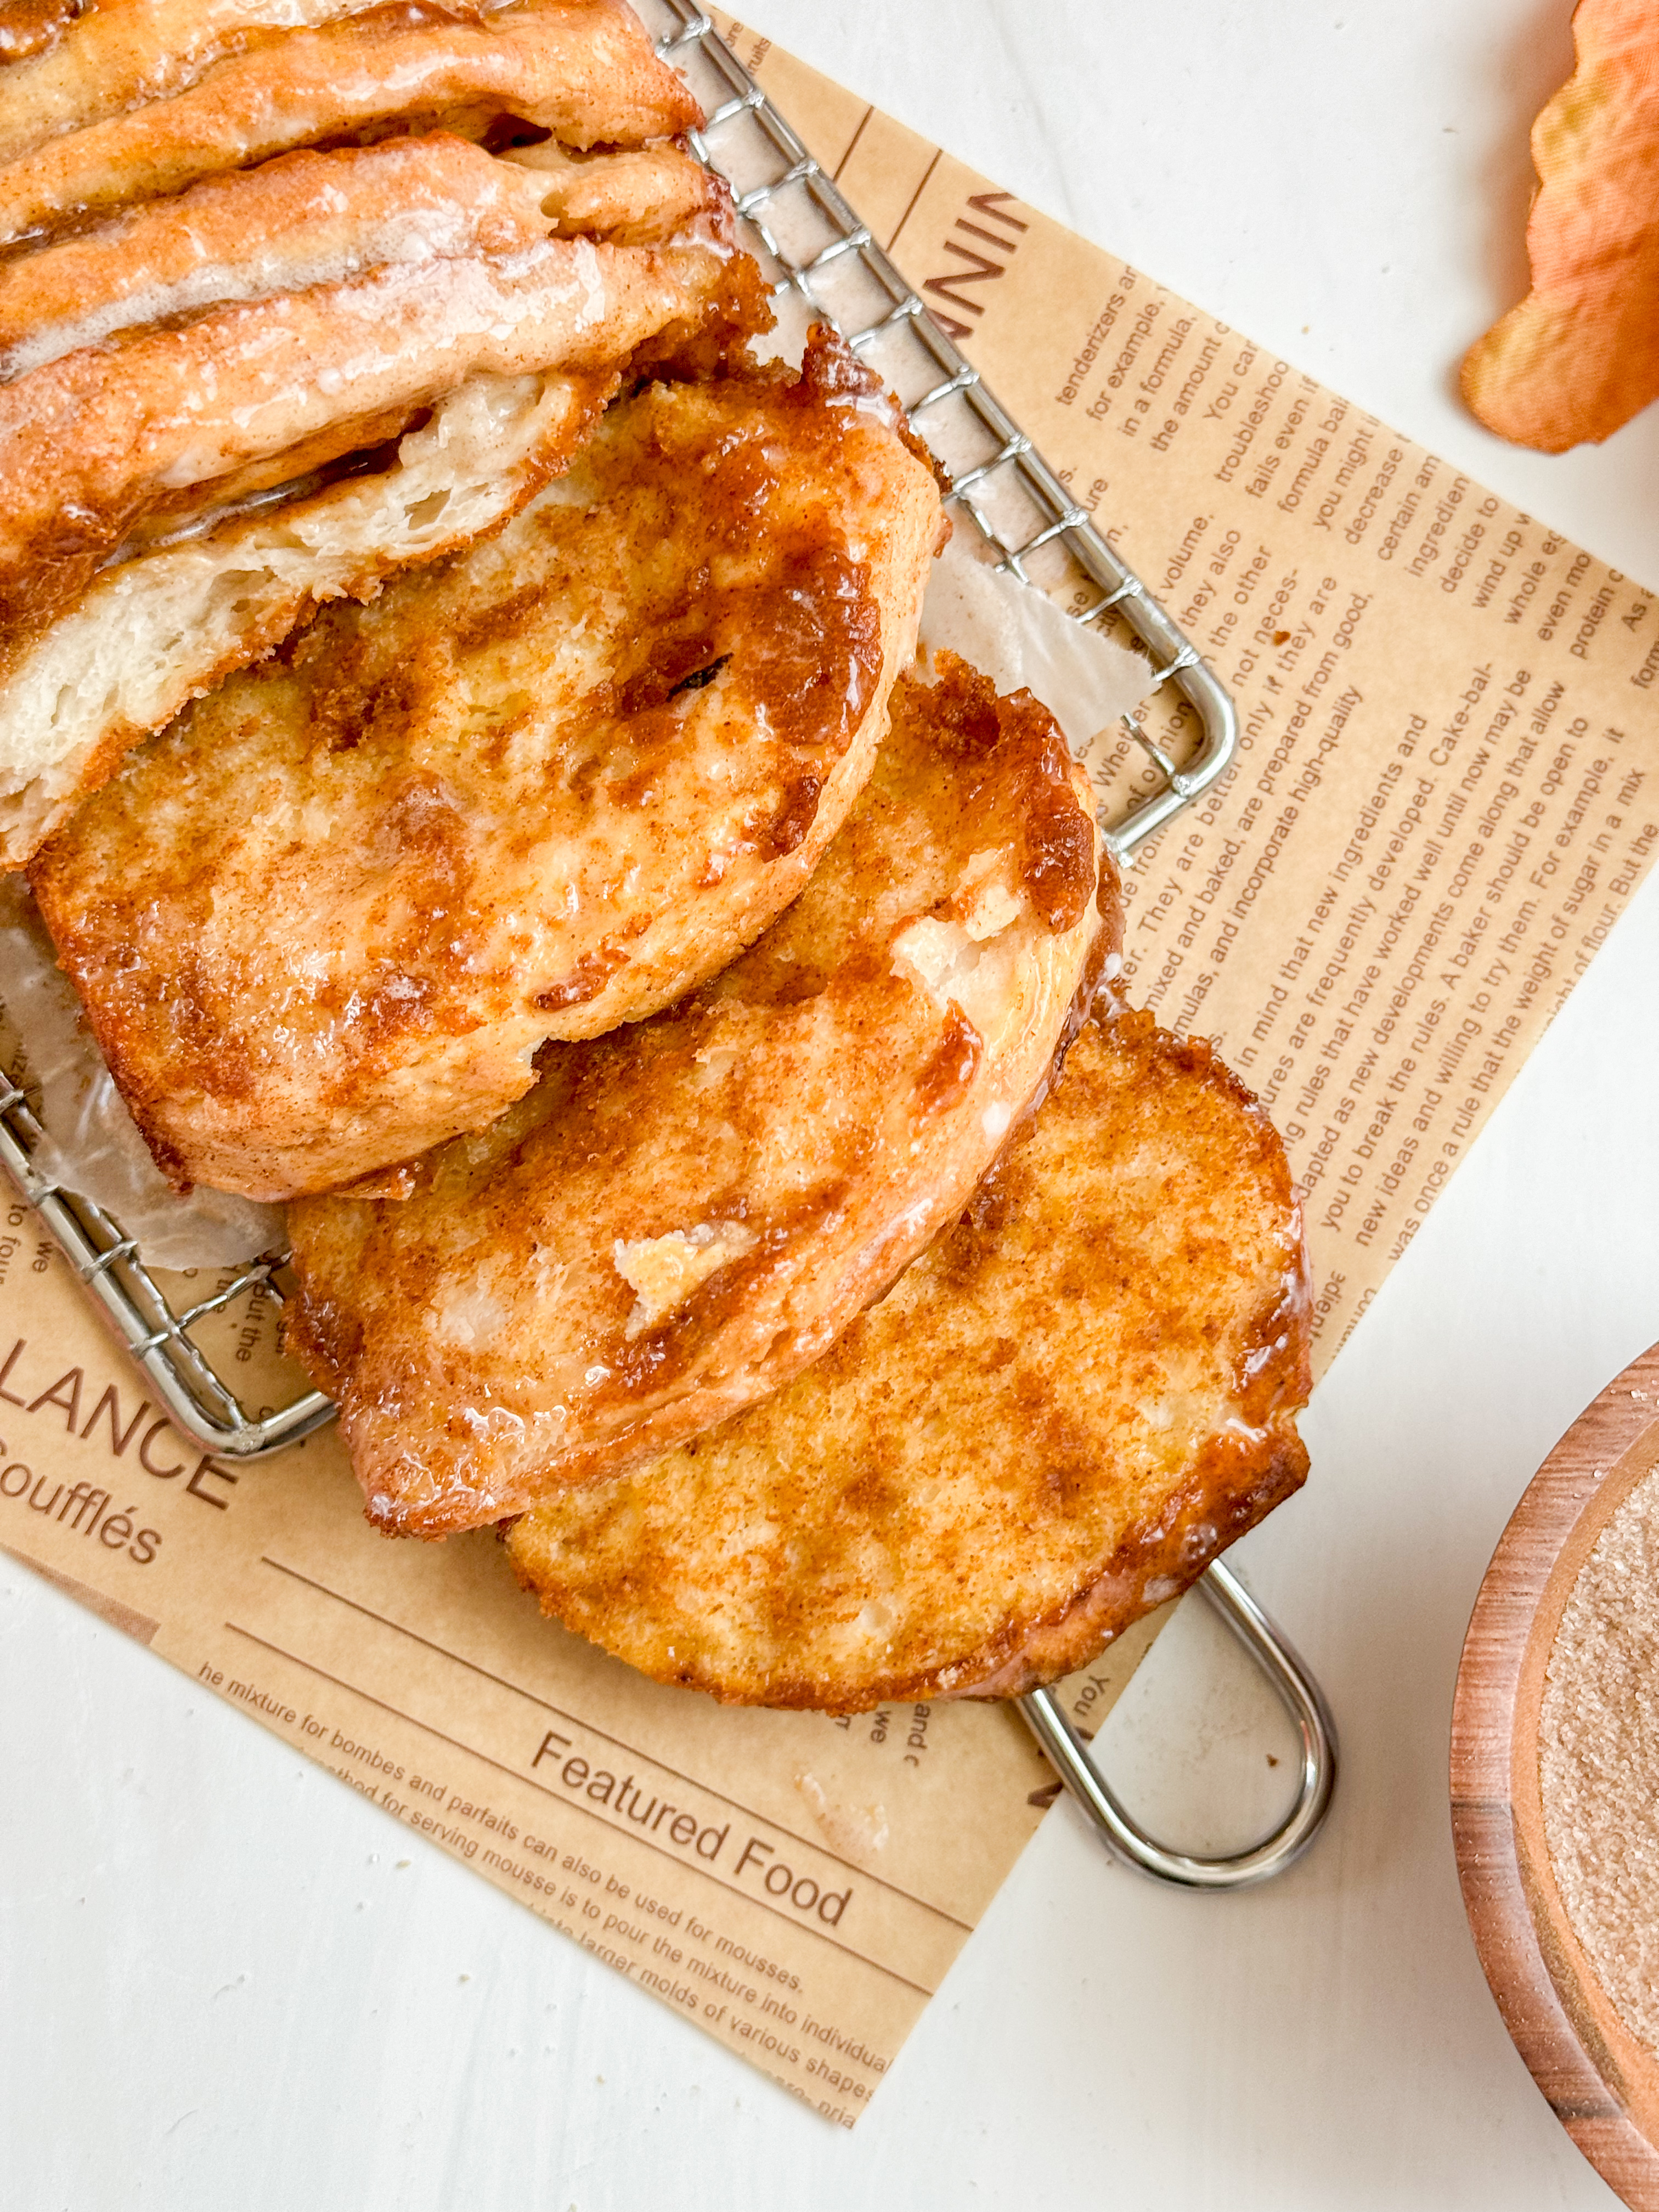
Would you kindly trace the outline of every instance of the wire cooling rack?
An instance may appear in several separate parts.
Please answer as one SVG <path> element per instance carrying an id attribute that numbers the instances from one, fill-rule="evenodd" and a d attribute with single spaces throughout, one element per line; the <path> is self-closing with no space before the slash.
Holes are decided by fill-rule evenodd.
<path id="1" fill-rule="evenodd" d="M 1079 622 L 1127 629 L 1150 656 L 1146 696 L 1174 705 L 1162 743 L 1134 715 L 1122 718 L 1127 743 L 1105 763 L 1091 763 L 1109 841 L 1124 859 L 1224 772 L 1237 742 L 1233 704 L 1202 659 L 1036 452 L 712 26 L 687 0 L 635 0 L 663 54 L 687 77 L 709 118 L 692 142 L 698 156 L 729 181 L 781 315 L 828 319 L 897 394 L 951 483 L 948 502 L 975 527 L 1000 565 L 1061 599 Z M 331 1417 L 331 1401 L 301 1382 L 282 1404 L 251 1408 L 228 1376 L 240 1342 L 234 1316 L 282 1297 L 281 1254 L 222 1272 L 210 1290 L 146 1266 L 138 1245 L 102 1207 L 52 1184 L 33 1164 L 42 1132 L 22 1086 L 0 1071 L 0 1160 L 114 1325 L 178 1425 L 214 1451 L 246 1460 L 296 1441 Z M 1158 1881 L 1203 1890 L 1231 1889 L 1270 1879 L 1302 1855 L 1322 1824 L 1335 1783 L 1336 1731 L 1316 1681 L 1227 1567 L 1214 1562 L 1198 1584 L 1278 1693 L 1297 1730 L 1301 1752 L 1296 1798 L 1275 1831 L 1244 1852 L 1207 1858 L 1168 1850 L 1139 1825 L 1094 1764 L 1085 1739 L 1048 1690 L 1019 1699 L 1027 1724 L 1110 1854 Z"/>
<path id="2" fill-rule="evenodd" d="M 1151 657 L 1147 695 L 1178 704 L 1170 738 L 1156 741 L 1138 716 L 1123 718 L 1141 773 L 1123 776 L 1121 798 L 1105 793 L 1107 835 L 1124 859 L 1224 771 L 1237 743 L 1232 701 L 1197 651 L 1106 539 L 955 344 L 777 109 L 699 10 L 684 0 L 635 0 L 661 52 L 687 79 L 709 118 L 691 143 L 699 157 L 728 181 L 781 313 L 828 319 L 904 403 L 913 424 L 951 479 L 948 504 L 975 529 L 1000 565 L 1057 596 L 1085 626 L 1125 628 Z"/>
<path id="3" fill-rule="evenodd" d="M 1059 596 L 1082 623 L 1125 629 L 1150 657 L 1146 695 L 1171 705 L 1170 733 L 1156 740 L 1138 718 L 1126 718 L 1118 795 L 1106 802 L 1106 834 L 1124 858 L 1223 772 L 1237 744 L 1231 701 L 1194 647 L 1117 555 L 951 340 L 784 118 L 699 11 L 682 0 L 638 0 L 660 52 L 686 76 L 709 118 L 692 143 L 699 157 L 727 179 L 782 319 L 825 319 L 896 392 L 951 480 L 950 503 L 977 531 L 1000 564 Z M 254 1405 L 235 1370 L 239 1331 L 264 1300 L 282 1300 L 282 1255 L 188 1279 L 147 1265 L 139 1246 L 101 1206 L 57 1186 L 33 1164 L 42 1132 L 21 1085 L 0 1070 L 0 1161 L 106 1314 L 178 1426 L 210 1450 L 246 1461 L 295 1442 L 331 1418 L 331 1402 L 294 1374 L 274 1405 Z"/>

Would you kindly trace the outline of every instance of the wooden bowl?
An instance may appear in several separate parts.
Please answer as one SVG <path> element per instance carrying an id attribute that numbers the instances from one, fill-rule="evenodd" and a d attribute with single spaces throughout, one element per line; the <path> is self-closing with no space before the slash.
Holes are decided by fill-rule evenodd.
<path id="1" fill-rule="evenodd" d="M 1512 2039 L 1558 2118 L 1604 2179 L 1636 2212 L 1659 2212 L 1659 2061 L 1632 2035 L 1611 2005 L 1566 1916 L 1545 1842 L 1537 1745 L 1546 1668 L 1566 1601 L 1588 1555 L 1611 1515 L 1659 1459 L 1659 1345 L 1611 1382 L 1566 1433 L 1526 1491 L 1501 1539 L 1478 1596 L 1462 1656 L 1453 1717 L 1450 1771 L 1454 1840 L 1464 1899 L 1481 1963 Z"/>

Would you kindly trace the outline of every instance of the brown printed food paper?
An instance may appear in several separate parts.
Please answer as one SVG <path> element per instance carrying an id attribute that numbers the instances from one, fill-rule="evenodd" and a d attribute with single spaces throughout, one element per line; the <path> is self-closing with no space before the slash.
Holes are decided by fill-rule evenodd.
<path id="1" fill-rule="evenodd" d="M 1245 735 L 1234 771 L 1161 836 L 1129 880 L 1132 989 L 1173 1025 L 1212 1032 L 1275 1112 L 1308 1195 L 1323 1362 L 1347 1334 L 1645 869 L 1656 840 L 1658 618 L 1646 593 L 1285 364 L 1030 210 L 740 27 L 738 49 L 1015 415 L 1236 690 Z M 734 1711 L 650 1684 L 540 1619 L 488 1533 L 429 1547 L 371 1534 L 334 1435 L 240 1468 L 201 1455 L 167 1425 L 27 1207 L 12 1205 L 0 1244 L 0 1543 L 838 2120 L 854 2120 L 1058 1789 L 1012 1712 L 970 1705 L 906 1706 L 854 1720 Z M 269 1300 L 222 1316 L 217 1353 L 252 1399 L 287 1400 Z M 1156 1632 L 1146 1623 L 1066 1691 L 1074 1715 L 1097 1723 Z M 1101 740 L 1098 775 L 1121 781 L 1132 757 Z"/>

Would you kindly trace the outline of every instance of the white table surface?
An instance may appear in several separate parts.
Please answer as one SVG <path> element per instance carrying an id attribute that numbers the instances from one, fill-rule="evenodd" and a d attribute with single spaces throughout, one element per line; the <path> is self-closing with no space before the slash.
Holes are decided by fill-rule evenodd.
<path id="1" fill-rule="evenodd" d="M 352 1793 L 26 1574 L 0 1560 L 0 2203 L 36 2212 L 155 2205 L 181 2212 L 514 2207 L 607 2212 L 999 2206 L 1491 2212 L 1614 2202 L 1553 2119 L 1508 2041 L 1474 1958 L 1453 1870 L 1444 1783 L 1449 1696 L 1468 1607 L 1502 1523 L 1547 1448 L 1606 1379 L 1659 1334 L 1659 879 L 1638 897 L 1380 1296 L 1306 1418 L 1315 1471 L 1306 1491 L 1234 1555 L 1322 1675 L 1341 1723 L 1346 1770 L 1329 1831 L 1303 1867 L 1261 1893 L 1212 1900 L 1164 1893 L 1106 1863 L 1069 1807 L 1046 1823 L 854 2135 L 827 2124 Z M 1528 121 L 1570 66 L 1569 0 L 1187 0 L 1180 9 L 1110 0 L 753 0 L 757 24 L 1017 191 L 1307 368 L 1650 585 L 1659 583 L 1659 410 L 1601 448 L 1551 461 L 1504 449 L 1464 417 L 1451 394 L 1460 350 L 1523 289 Z M 1178 1623 L 1116 1717 L 1103 1751 L 1165 1821 L 1200 1841 L 1260 1796 L 1264 1739 L 1249 1685 L 1191 1625 Z"/>

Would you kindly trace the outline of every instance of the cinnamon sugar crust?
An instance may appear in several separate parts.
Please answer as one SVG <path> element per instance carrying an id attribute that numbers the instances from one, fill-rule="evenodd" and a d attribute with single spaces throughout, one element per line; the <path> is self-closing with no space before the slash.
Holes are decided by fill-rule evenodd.
<path id="1" fill-rule="evenodd" d="M 449 133 L 385 140 L 372 147 L 283 155 L 254 169 L 204 179 L 175 198 L 148 203 L 23 255 L 0 261 L 0 378 L 9 380 L 116 334 L 226 304 L 348 282 L 379 265 L 526 252 L 554 232 L 626 245 L 665 245 L 701 221 L 719 222 L 726 196 L 708 172 L 675 146 L 586 157 L 562 156 L 556 168 L 495 157 Z"/>
<path id="2" fill-rule="evenodd" d="M 189 88 L 217 62 L 300 28 L 313 28 L 379 7 L 383 0 L 8 0 L 0 32 L 0 161 L 9 161 L 62 133 L 115 116 Z M 448 0 L 432 19 L 480 23 L 507 0 Z"/>
<path id="3" fill-rule="evenodd" d="M 364 8 L 329 0 L 88 0 L 66 14 L 11 8 L 17 33 L 0 63 L 0 866 L 21 865 L 131 745 L 335 597 L 371 597 L 398 568 L 434 559 L 503 522 L 571 458 L 582 428 L 625 378 L 720 375 L 772 319 L 759 272 L 738 246 L 729 192 L 675 140 L 701 112 L 621 0 L 404 0 Z M 494 468 L 482 467 L 477 434 L 493 416 L 501 433 Z"/>
<path id="4" fill-rule="evenodd" d="M 1052 724 L 955 662 L 935 689 L 902 678 L 872 780 L 800 896 L 755 945 L 702 990 L 653 1020 L 543 1054 L 538 1087 L 493 1127 L 418 1163 L 410 1193 L 395 1203 L 322 1197 L 289 1208 L 298 1296 L 289 1309 L 289 1342 L 340 1401 L 343 1432 L 373 1518 L 386 1529 L 431 1535 L 482 1522 L 709 1427 L 805 1367 L 958 1209 L 1048 1073 L 1096 945 L 1115 942 L 1121 912 L 1085 899 L 1067 921 L 1042 914 L 1023 886 L 1024 829 L 1067 807 L 1087 837 L 1095 836 L 1087 781 L 1069 759 L 1051 763 L 1060 783 L 1035 799 Z"/>
<path id="5" fill-rule="evenodd" d="M 106 88 L 90 66 L 57 106 L 52 125 L 40 136 L 48 102 L 28 101 L 24 72 L 62 73 L 80 51 L 74 32 L 41 60 L 0 73 L 0 243 L 14 242 L 73 219 L 179 192 L 200 179 L 305 147 L 444 128 L 481 141 L 506 118 L 547 131 L 570 147 L 638 146 L 697 127 L 702 113 L 680 78 L 656 57 L 632 10 L 611 0 L 527 0 L 499 12 L 428 5 L 380 6 L 313 27 L 194 43 L 183 64 L 159 58 L 143 26 L 124 78 Z M 114 35 L 102 8 L 88 16 L 83 42 Z"/>
<path id="6" fill-rule="evenodd" d="M 939 507 L 932 483 L 883 424 L 822 395 L 811 379 L 767 375 L 648 388 L 611 410 L 576 463 L 500 534 L 435 569 L 397 578 L 371 607 L 331 607 L 275 659 L 231 679 L 128 761 L 38 855 L 30 873 L 49 927 L 136 1119 L 174 1178 L 276 1196 L 331 1188 L 487 1123 L 529 1088 L 544 1039 L 592 1036 L 655 1011 L 722 967 L 799 891 L 869 774 L 892 679 L 910 656 Z"/>
<path id="7" fill-rule="evenodd" d="M 650 1675 L 732 1702 L 847 1711 L 935 1696 L 1012 1697 L 1085 1665 L 1131 1621 L 1187 1586 L 1219 1552 L 1301 1484 L 1308 1465 L 1294 1421 L 1309 1393 L 1310 1295 L 1301 1219 L 1281 1143 L 1246 1091 L 1207 1051 L 1109 1001 L 1081 1032 L 1048 1103 L 960 1217 L 813 1369 L 721 1428 L 604 1482 L 550 1498 L 514 1525 L 507 1540 L 516 1571 L 552 1616 Z"/>

